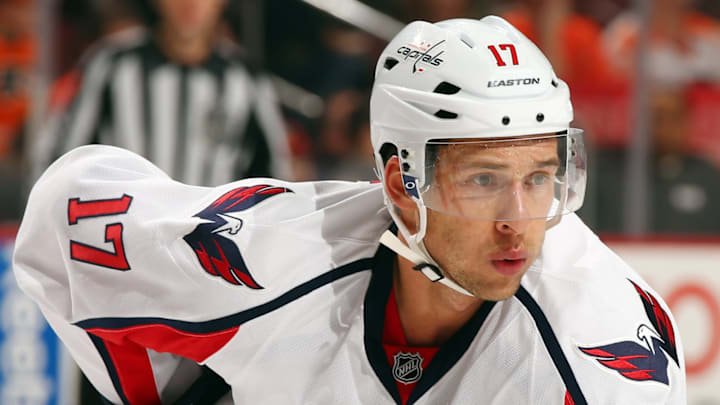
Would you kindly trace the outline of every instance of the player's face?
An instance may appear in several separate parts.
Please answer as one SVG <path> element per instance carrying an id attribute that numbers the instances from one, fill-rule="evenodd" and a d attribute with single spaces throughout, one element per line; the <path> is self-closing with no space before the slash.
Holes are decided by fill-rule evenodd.
<path id="1" fill-rule="evenodd" d="M 464 205 L 463 210 L 472 211 L 472 218 L 488 218 L 484 219 L 470 219 L 466 216 L 455 215 L 428 208 L 428 220 L 425 244 L 430 254 L 455 281 L 478 297 L 488 300 L 499 300 L 508 298 L 516 292 L 521 278 L 540 252 L 546 229 L 546 219 L 533 213 L 547 213 L 553 198 L 553 179 L 558 168 L 557 139 L 538 140 L 513 141 L 508 143 L 480 144 L 476 143 L 442 148 L 439 153 L 434 180 L 440 190 L 457 193 L 459 179 L 472 178 L 478 181 L 462 182 L 463 187 L 490 187 L 496 179 L 503 179 L 504 185 L 501 192 L 489 193 L 479 191 L 467 192 L 468 197 L 456 198 L 455 203 Z M 492 195 L 492 201 L 477 196 Z"/>

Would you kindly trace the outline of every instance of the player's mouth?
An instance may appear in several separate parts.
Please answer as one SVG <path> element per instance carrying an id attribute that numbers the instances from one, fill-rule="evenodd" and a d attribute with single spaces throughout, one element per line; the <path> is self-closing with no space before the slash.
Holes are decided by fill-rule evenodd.
<path id="1" fill-rule="evenodd" d="M 511 250 L 509 251 L 504 251 L 491 255 L 491 262 L 495 269 L 501 274 L 505 276 L 512 276 L 520 272 L 524 267 L 527 260 L 527 254 L 525 250 Z"/>

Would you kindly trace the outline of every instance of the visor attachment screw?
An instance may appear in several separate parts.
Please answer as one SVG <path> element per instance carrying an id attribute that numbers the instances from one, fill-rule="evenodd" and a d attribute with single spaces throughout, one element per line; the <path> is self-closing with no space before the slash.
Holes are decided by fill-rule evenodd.
<path id="1" fill-rule="evenodd" d="M 540 122 L 544 121 L 544 115 L 543 113 L 539 113 L 536 115 L 536 119 L 539 123 Z"/>
<path id="2" fill-rule="evenodd" d="M 502 124 L 504 125 L 508 125 L 510 122 L 510 117 L 506 116 L 505 115 L 502 119 Z"/>
<path id="3" fill-rule="evenodd" d="M 407 163 L 403 163 L 402 166 L 403 171 L 408 172 L 410 169 L 410 165 Z"/>

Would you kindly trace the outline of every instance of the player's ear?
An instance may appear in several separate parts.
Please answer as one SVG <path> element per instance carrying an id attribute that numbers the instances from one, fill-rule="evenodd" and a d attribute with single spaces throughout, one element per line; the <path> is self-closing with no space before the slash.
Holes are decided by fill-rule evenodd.
<path id="1" fill-rule="evenodd" d="M 397 156 L 392 156 L 385 165 L 384 175 L 386 191 L 388 195 L 394 204 L 403 211 L 408 210 L 413 210 L 417 208 L 415 203 L 409 195 L 405 192 L 399 160 Z"/>

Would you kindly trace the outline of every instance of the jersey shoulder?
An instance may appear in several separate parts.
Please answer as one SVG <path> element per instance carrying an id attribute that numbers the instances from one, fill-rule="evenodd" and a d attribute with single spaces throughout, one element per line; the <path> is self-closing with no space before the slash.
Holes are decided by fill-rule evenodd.
<path id="1" fill-rule="evenodd" d="M 644 281 L 640 275 L 606 245 L 575 215 L 571 214 L 564 217 L 558 225 L 547 232 L 540 260 L 532 266 L 528 274 L 528 289 L 542 287 L 548 291 L 544 299 L 556 301 L 566 299 L 575 304 L 562 308 L 568 313 L 578 316 L 584 314 L 589 315 L 589 324 L 595 324 L 598 329 L 606 328 L 606 323 L 615 322 L 619 324 L 627 322 L 647 321 L 648 307 L 655 308 L 652 312 L 669 312 L 665 303 L 659 295 Z"/>
<path id="2" fill-rule="evenodd" d="M 545 313 L 580 383 L 584 387 L 590 403 L 670 403 L 684 396 L 685 388 L 684 360 L 680 338 L 674 319 L 666 303 L 636 272 L 609 248 L 573 213 L 567 216 L 554 228 L 548 231 L 541 259 L 526 275 L 525 286 Z M 610 385 L 617 388 L 615 393 L 606 390 Z"/>

